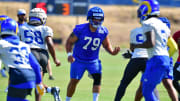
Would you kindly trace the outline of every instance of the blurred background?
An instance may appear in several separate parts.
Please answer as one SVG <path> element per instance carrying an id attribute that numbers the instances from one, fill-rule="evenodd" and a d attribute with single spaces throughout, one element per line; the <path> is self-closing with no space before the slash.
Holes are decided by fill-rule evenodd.
<path id="1" fill-rule="evenodd" d="M 113 46 L 118 45 L 122 47 L 129 47 L 129 35 L 131 30 L 136 27 L 140 26 L 139 22 L 137 18 L 137 9 L 138 3 L 136 3 L 140 0 L 0 0 L 0 15 L 4 14 L 17 20 L 17 10 L 20 9 L 25 9 L 27 13 L 27 17 L 28 16 L 29 10 L 35 7 L 39 7 L 44 9 L 47 12 L 48 16 L 46 25 L 50 26 L 53 29 L 54 33 L 54 39 L 55 39 L 57 43 L 64 45 L 67 38 L 72 31 L 76 24 L 79 24 L 87 22 L 86 19 L 86 15 L 89 7 L 98 6 L 102 8 L 104 10 L 105 14 L 105 20 L 103 24 L 105 26 L 108 28 L 110 33 L 109 36 L 113 45 Z M 180 0 L 158 0 L 160 4 L 161 8 L 160 7 L 161 15 L 162 16 L 168 17 L 171 22 L 171 26 L 172 34 L 176 31 L 180 29 Z"/>

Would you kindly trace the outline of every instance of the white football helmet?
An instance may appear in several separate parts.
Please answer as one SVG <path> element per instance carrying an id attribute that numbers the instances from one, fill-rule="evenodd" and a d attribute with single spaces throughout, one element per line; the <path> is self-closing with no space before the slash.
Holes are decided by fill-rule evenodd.
<path id="1" fill-rule="evenodd" d="M 44 10 L 40 8 L 34 8 L 30 11 L 29 16 L 29 18 L 33 17 L 40 18 L 40 19 L 43 25 L 44 24 L 46 23 L 47 16 Z"/>

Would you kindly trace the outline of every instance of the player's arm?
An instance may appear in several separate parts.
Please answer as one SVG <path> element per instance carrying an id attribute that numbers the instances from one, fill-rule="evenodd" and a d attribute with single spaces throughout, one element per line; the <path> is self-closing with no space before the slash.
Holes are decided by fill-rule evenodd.
<path id="1" fill-rule="evenodd" d="M 36 89 L 37 93 L 39 93 L 41 95 L 45 94 L 44 93 L 44 87 L 42 83 L 42 79 L 41 74 L 40 66 L 34 55 L 31 53 L 29 55 L 29 61 L 31 66 L 35 73 L 36 77 Z"/>
<path id="2" fill-rule="evenodd" d="M 132 49 L 137 48 L 152 48 L 155 44 L 155 34 L 153 30 L 151 31 L 149 31 L 145 33 L 146 37 L 146 41 L 144 43 L 140 44 L 131 44 Z"/>
<path id="3" fill-rule="evenodd" d="M 42 81 L 41 77 L 41 73 L 40 66 L 38 62 L 32 53 L 30 53 L 29 56 L 29 60 L 30 64 L 36 75 L 36 84 L 40 84 Z"/>
<path id="4" fill-rule="evenodd" d="M 173 54 L 178 50 L 178 47 L 174 39 L 170 36 L 168 39 L 167 45 L 169 48 L 168 53 L 169 51 L 169 55 L 170 57 L 174 55 Z"/>
<path id="5" fill-rule="evenodd" d="M 73 56 L 72 55 L 72 49 L 74 44 L 78 39 L 78 37 L 72 32 L 68 38 L 66 42 L 66 46 L 64 47 L 66 47 L 66 51 L 68 55 L 68 62 L 72 63 L 74 60 Z"/>
<path id="6" fill-rule="evenodd" d="M 60 66 L 61 63 L 60 62 L 56 57 L 56 55 L 53 41 L 51 36 L 47 36 L 46 39 L 47 44 L 48 48 L 49 51 L 53 59 L 53 60 L 56 65 L 56 66 Z"/>
<path id="7" fill-rule="evenodd" d="M 105 50 L 112 55 L 117 55 L 120 50 L 120 47 L 115 47 L 113 51 L 113 49 L 112 46 L 108 37 L 106 37 L 103 42 L 102 44 Z"/>
<path id="8" fill-rule="evenodd" d="M 134 48 L 132 43 L 130 43 L 130 49 L 133 53 L 134 52 Z"/>

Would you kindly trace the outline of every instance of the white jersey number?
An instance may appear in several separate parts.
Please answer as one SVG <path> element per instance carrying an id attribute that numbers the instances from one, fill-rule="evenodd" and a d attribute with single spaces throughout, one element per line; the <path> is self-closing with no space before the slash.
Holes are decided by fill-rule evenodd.
<path id="1" fill-rule="evenodd" d="M 20 49 L 16 47 L 12 47 L 9 51 L 13 53 L 23 53 L 26 55 L 24 56 L 21 54 L 15 54 L 16 59 L 15 59 L 14 63 L 17 64 L 22 64 L 26 63 L 29 64 L 29 60 L 28 62 L 29 59 L 28 52 L 26 48 L 27 47 L 21 47 Z"/>
<path id="2" fill-rule="evenodd" d="M 42 36 L 40 31 L 34 31 L 34 32 L 31 30 L 25 30 L 24 32 L 24 36 L 27 40 L 24 42 L 29 44 L 33 43 L 33 41 L 34 39 L 36 43 L 37 42 L 39 44 L 43 44 L 44 43 L 43 40 Z M 35 36 L 34 38 L 32 37 Z"/>
<path id="3" fill-rule="evenodd" d="M 98 38 L 94 38 L 93 43 L 93 47 L 92 45 L 91 50 L 93 50 L 93 51 L 97 49 L 99 47 L 100 43 L 100 39 Z M 87 50 L 87 48 L 90 44 L 92 41 L 92 37 L 85 37 L 84 40 L 88 40 L 88 41 L 83 47 L 83 49 Z"/>

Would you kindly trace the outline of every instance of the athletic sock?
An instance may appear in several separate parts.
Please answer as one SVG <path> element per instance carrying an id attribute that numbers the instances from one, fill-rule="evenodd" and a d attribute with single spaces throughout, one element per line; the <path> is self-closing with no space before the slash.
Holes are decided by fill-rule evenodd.
<path id="1" fill-rule="evenodd" d="M 93 93 L 93 101 L 98 101 L 99 93 Z"/>
<path id="2" fill-rule="evenodd" d="M 47 93 L 51 93 L 51 89 L 53 88 L 49 87 L 47 89 Z"/>
<path id="3" fill-rule="evenodd" d="M 66 96 L 66 101 L 70 101 L 71 99 L 71 97 Z"/>

